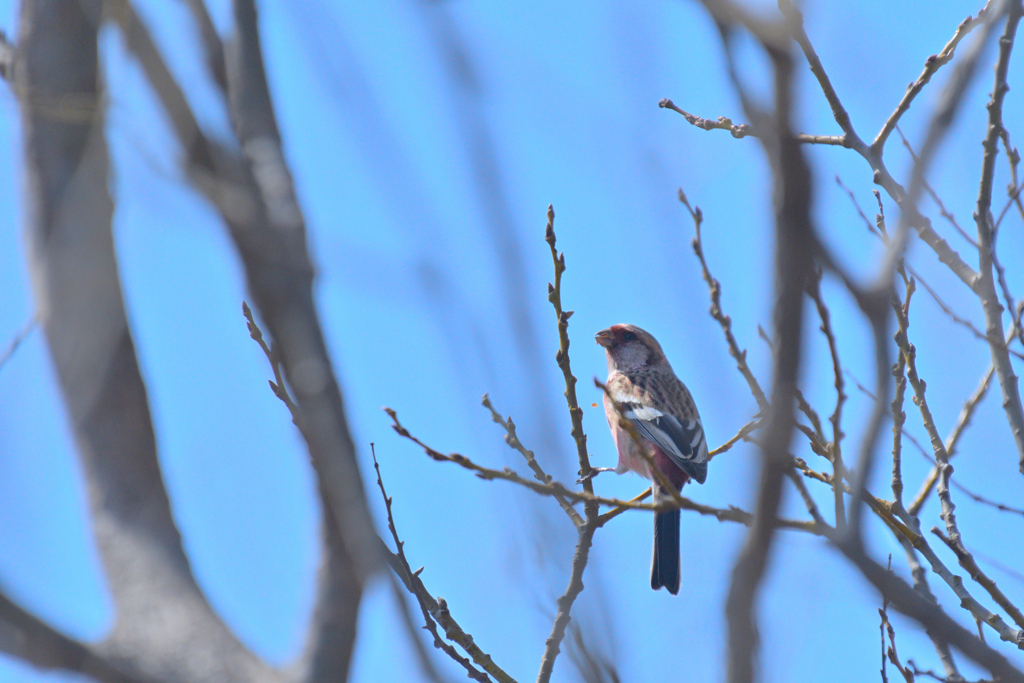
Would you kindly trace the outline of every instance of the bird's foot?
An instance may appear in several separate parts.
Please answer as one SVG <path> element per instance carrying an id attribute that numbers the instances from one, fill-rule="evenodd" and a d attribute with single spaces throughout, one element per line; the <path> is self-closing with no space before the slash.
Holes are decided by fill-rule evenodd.
<path id="1" fill-rule="evenodd" d="M 615 471 L 615 468 L 611 467 L 602 467 L 600 468 L 591 468 L 590 472 L 583 476 L 578 479 L 576 483 L 581 484 L 587 481 L 589 481 L 596 477 L 599 473 L 604 472 Z"/>

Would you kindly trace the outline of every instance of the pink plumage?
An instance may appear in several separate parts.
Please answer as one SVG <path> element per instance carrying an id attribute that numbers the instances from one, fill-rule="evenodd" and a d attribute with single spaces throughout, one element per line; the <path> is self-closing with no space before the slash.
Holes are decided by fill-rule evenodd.
<path id="1" fill-rule="evenodd" d="M 676 376 L 657 341 L 649 333 L 634 325 L 618 324 L 597 333 L 594 338 L 606 351 L 609 373 L 607 383 L 608 390 L 637 434 L 658 468 L 678 490 L 691 478 L 703 484 L 707 471 L 708 451 L 698 412 L 689 391 Z M 655 590 L 663 586 L 676 595 L 680 585 L 679 536 L 680 513 L 677 509 L 656 514 L 651 584 Z M 612 401 L 605 395 L 604 402 L 606 416 L 618 453 L 617 474 L 632 471 L 652 481 L 655 503 L 672 497 L 652 475 L 649 464 L 642 456 L 637 442 L 621 424 Z"/>

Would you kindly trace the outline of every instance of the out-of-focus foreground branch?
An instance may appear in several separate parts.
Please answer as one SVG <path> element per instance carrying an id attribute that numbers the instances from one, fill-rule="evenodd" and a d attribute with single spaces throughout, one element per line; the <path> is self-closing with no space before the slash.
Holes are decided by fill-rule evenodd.
<path id="1" fill-rule="evenodd" d="M 29 254 L 38 309 L 87 477 L 93 526 L 116 611 L 115 626 L 105 641 L 82 656 L 48 657 L 50 665 L 101 671 L 96 662 L 110 661 L 127 675 L 156 680 L 276 681 L 286 678 L 247 650 L 211 609 L 191 574 L 161 476 L 147 399 L 125 314 L 111 235 L 112 200 L 107 189 L 109 170 L 96 36 L 104 19 L 114 19 L 166 110 L 185 154 L 186 174 L 220 212 L 239 250 L 256 307 L 267 324 L 287 381 L 296 397 L 297 419 L 316 468 L 324 512 L 324 558 L 305 656 L 286 677 L 313 680 L 345 678 L 350 663 L 363 581 L 380 566 L 380 547 L 371 521 L 340 394 L 322 336 L 312 296 L 313 268 L 306 248 L 304 223 L 283 154 L 264 72 L 254 3 L 246 0 L 234 2 L 236 32 L 227 55 L 201 0 L 188 3 L 200 26 L 212 81 L 224 90 L 238 145 L 229 148 L 206 137 L 148 32 L 129 2 L 88 0 L 70 3 L 24 0 L 14 69 L 5 68 L 22 105 L 28 180 Z M 0 624 L 15 630 L 10 651 L 31 661 L 41 629 L 28 630 L 0 614 Z"/>

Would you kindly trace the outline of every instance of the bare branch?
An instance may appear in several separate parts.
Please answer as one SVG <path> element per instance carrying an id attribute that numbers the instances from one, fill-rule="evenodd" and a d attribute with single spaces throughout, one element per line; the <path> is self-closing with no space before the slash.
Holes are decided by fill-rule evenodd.
<path id="1" fill-rule="evenodd" d="M 946 264 L 964 283 L 973 288 L 977 274 L 934 230 L 929 219 L 919 212 L 915 204 L 907 204 L 907 192 L 893 178 L 884 163 L 880 148 L 869 147 L 857 134 L 804 29 L 802 14 L 787 0 L 780 2 L 780 8 L 788 21 L 791 33 L 800 46 L 831 108 L 835 119 L 843 131 L 848 146 L 858 152 L 869 164 L 874 174 L 875 182 L 881 185 L 907 216 L 907 223 L 916 229 L 920 238 L 933 249 L 942 263 Z M 965 90 L 964 85 L 971 75 L 978 56 L 978 50 L 974 49 L 971 54 L 955 72 L 949 91 L 955 95 L 944 103 L 947 112 L 934 118 L 944 123 L 939 127 L 929 126 L 929 133 L 934 141 L 926 143 L 931 149 L 952 120 L 952 112 L 959 103 L 960 96 Z M 928 149 L 926 156 L 930 156 L 933 150 Z"/>
<path id="2" fill-rule="evenodd" d="M 556 360 L 563 374 L 566 388 L 565 395 L 570 415 L 572 427 L 571 432 L 577 447 L 577 454 L 580 466 L 579 474 L 584 477 L 583 486 L 586 492 L 593 493 L 593 483 L 585 477 L 592 469 L 586 447 L 587 438 L 582 425 L 583 410 L 578 405 L 575 386 L 577 381 L 571 371 L 569 353 L 568 321 L 574 311 L 563 312 L 561 300 L 561 277 L 566 268 L 564 254 L 556 251 L 556 238 L 553 225 L 555 215 L 553 208 L 550 204 L 547 213 L 547 223 L 545 239 L 549 245 L 554 267 L 554 285 L 548 284 L 548 298 L 555 310 L 559 335 L 559 349 L 556 355 Z M 588 511 L 588 518 L 593 515 Z"/>
<path id="3" fill-rule="evenodd" d="M 1000 135 L 1003 129 L 1002 108 L 1004 97 L 1009 88 L 1006 79 L 1016 31 L 1024 10 L 1021 0 L 1008 0 L 1008 12 L 1004 32 L 999 41 L 999 53 L 995 68 L 995 84 L 987 107 L 989 114 L 987 132 L 983 145 L 983 164 L 975 216 L 979 247 L 979 276 L 974 289 L 981 302 L 986 322 L 986 335 L 989 342 L 995 373 L 1001 388 L 1004 408 L 1018 453 L 1019 469 L 1024 475 L 1024 408 L 1021 401 L 1017 377 L 1012 366 L 1003 333 L 1002 318 L 1003 309 L 996 293 L 992 274 L 994 242 L 991 206 L 993 179 Z"/>
<path id="4" fill-rule="evenodd" d="M 837 397 L 834 411 L 830 418 L 834 437 L 829 445 L 835 478 L 841 482 L 846 474 L 842 456 L 841 442 L 844 434 L 841 428 L 842 409 L 847 397 L 844 388 L 843 374 L 835 336 L 832 330 L 830 312 L 821 296 L 820 287 L 822 274 L 819 269 L 809 279 L 807 290 L 815 304 L 821 321 L 820 329 L 827 340 L 833 367 L 834 382 Z M 834 487 L 835 502 L 836 528 L 842 528 L 845 524 L 845 506 L 841 487 Z"/>
<path id="5" fill-rule="evenodd" d="M 140 673 L 124 671 L 94 648 L 64 635 L 22 608 L 0 591 L 0 650 L 44 670 L 61 670 L 78 673 L 92 678 L 101 683 L 147 683 L 152 680 Z"/>
<path id="6" fill-rule="evenodd" d="M 753 606 L 766 565 L 782 493 L 782 478 L 786 473 L 788 457 L 787 447 L 795 424 L 793 406 L 801 353 L 801 336 L 803 324 L 802 293 L 811 268 L 816 241 L 810 217 L 811 178 L 809 169 L 789 128 L 791 99 L 792 65 L 787 53 L 763 39 L 774 67 L 775 123 L 770 137 L 762 141 L 772 165 L 776 188 L 776 296 L 773 337 L 777 343 L 774 365 L 771 407 L 762 443 L 762 466 L 754 522 L 734 567 L 726 607 L 729 629 L 728 680 L 732 683 L 745 683 L 752 680 L 757 640 Z M 732 62 L 730 42 L 726 40 L 731 72 L 748 115 L 755 119 L 759 114 L 739 84 Z M 760 392 L 754 392 L 763 411 L 769 404 Z M 714 301 L 717 288 L 704 267 Z M 739 362 L 745 359 L 730 342 L 730 349 Z M 693 211 L 695 223 L 699 224 L 700 213 Z M 695 249 L 700 257 L 699 240 L 695 240 Z M 752 389 L 757 385 L 749 379 Z"/>
<path id="7" fill-rule="evenodd" d="M 974 17 L 968 16 L 957 28 L 953 36 L 939 53 L 928 57 L 922 72 L 915 82 L 909 85 L 906 92 L 896 108 L 883 125 L 870 147 L 880 155 L 889 135 L 898 124 L 901 117 L 909 108 L 914 99 L 939 69 L 953 59 L 956 47 L 962 39 L 981 23 L 986 13 L 992 6 L 995 0 L 988 0 L 985 7 Z"/>
<path id="8" fill-rule="evenodd" d="M 21 344 L 35 328 L 37 324 L 37 319 L 34 315 L 29 321 L 25 323 L 19 331 L 13 337 L 7 347 L 0 355 L 0 370 L 4 366 L 17 350 Z"/>
<path id="9" fill-rule="evenodd" d="M 395 411 L 389 408 L 383 408 L 393 421 L 392 428 L 401 436 L 417 444 L 434 461 L 454 463 L 472 472 L 484 480 L 502 480 L 522 486 L 542 495 L 553 496 L 557 493 L 574 502 L 589 503 L 614 508 L 615 515 L 608 513 L 600 518 L 602 525 L 625 509 L 661 512 L 673 509 L 690 510 L 706 516 L 712 516 L 721 521 L 737 522 L 749 526 L 754 516 L 733 506 L 724 509 L 698 504 L 683 496 L 656 504 L 639 502 L 648 494 L 649 490 L 630 501 L 598 496 L 594 494 L 572 489 L 561 483 L 553 480 L 546 484 L 524 477 L 509 469 L 497 470 L 480 466 L 467 457 L 458 453 L 444 454 L 430 447 L 413 435 L 399 422 Z M 789 528 L 817 534 L 822 533 L 813 522 L 783 520 L 776 520 L 778 528 Z"/>
<path id="10" fill-rule="evenodd" d="M 899 510 L 903 510 L 902 451 L 902 438 L 906 416 L 903 406 L 907 382 L 906 377 L 906 360 L 903 354 L 899 354 L 897 361 L 892 368 L 892 374 L 895 379 L 895 396 L 890 405 L 893 423 L 892 478 L 891 486 L 894 498 L 894 506 Z M 908 287 L 907 304 L 913 290 Z"/>
<path id="11" fill-rule="evenodd" d="M 502 426 L 506 433 L 505 442 L 513 449 L 521 453 L 538 481 L 549 484 L 553 478 L 546 473 L 537 461 L 533 452 L 525 448 L 518 438 L 515 425 L 510 415 L 506 421 L 494 408 L 487 394 L 484 394 L 481 404 L 491 412 L 492 420 Z M 566 498 L 559 494 L 552 495 L 577 527 L 583 524 L 583 519 Z"/>
<path id="12" fill-rule="evenodd" d="M 711 275 L 704 255 L 701 234 L 701 227 L 703 219 L 702 213 L 699 207 L 692 208 L 682 190 L 678 190 L 679 199 L 689 211 L 694 222 L 695 230 L 695 236 L 692 245 L 694 251 L 700 262 L 704 279 L 710 289 L 711 303 L 710 314 L 721 326 L 725 335 L 730 353 L 737 363 L 737 367 L 747 382 L 752 394 L 757 402 L 759 410 L 763 413 L 770 407 L 758 381 L 750 369 L 746 361 L 746 350 L 740 350 L 731 329 L 731 318 L 724 313 L 721 307 L 721 286 L 718 280 Z"/>
<path id="13" fill-rule="evenodd" d="M 947 209 L 939 196 L 926 180 L 923 184 L 925 190 L 937 205 L 940 211 L 940 215 L 947 220 L 961 236 L 970 244 L 976 248 L 978 247 L 977 241 L 973 238 L 961 227 L 953 214 Z M 910 155 L 915 164 L 918 160 L 917 156 L 908 140 L 903 134 L 899 126 L 895 128 L 900 135 L 902 143 Z"/>
<path id="14" fill-rule="evenodd" d="M 1024 674 L 1013 666 L 1003 655 L 983 642 L 975 635 L 957 623 L 936 604 L 867 556 L 860 545 L 846 540 L 837 544 L 840 550 L 860 569 L 862 573 L 900 612 L 917 621 L 927 628 L 930 636 L 939 642 L 953 645 L 1004 682 L 1024 683 Z"/>
<path id="15" fill-rule="evenodd" d="M 147 396 L 127 321 L 111 230 L 113 203 L 108 184 L 109 166 L 104 127 L 97 33 L 102 9 L 99 2 L 74 2 L 58 8 L 39 2 L 26 2 L 22 14 L 17 91 L 26 97 L 22 101 L 29 194 L 27 200 L 29 258 L 40 316 L 87 481 L 93 529 L 116 614 L 113 630 L 96 650 L 137 676 L 178 680 L 277 681 L 281 676 L 247 650 L 234 636 L 208 604 L 194 578 L 172 513 L 160 466 Z"/>
<path id="16" fill-rule="evenodd" d="M 691 114 L 676 106 L 672 100 L 665 98 L 659 101 L 659 107 L 669 109 L 682 115 L 692 125 L 707 131 L 718 129 L 729 131 L 733 137 L 739 139 L 747 136 L 756 137 L 762 137 L 760 133 L 748 124 L 735 124 L 728 117 L 720 116 L 714 121 Z M 795 138 L 797 142 L 804 144 L 817 144 L 839 146 L 849 146 L 843 136 L 836 136 L 801 134 L 795 134 Z"/>
<path id="17" fill-rule="evenodd" d="M 490 679 L 463 657 L 450 645 L 443 641 L 437 631 L 435 620 L 435 615 L 444 610 L 447 614 L 447 607 L 441 599 L 436 601 L 426 590 L 419 576 L 422 569 L 413 572 L 404 552 L 404 542 L 399 538 L 392 511 L 392 498 L 387 495 L 382 479 L 380 468 L 371 443 L 371 452 L 377 477 L 377 483 L 385 504 L 389 530 L 395 543 L 396 553 L 386 552 L 398 562 L 392 565 L 394 572 L 403 582 L 419 603 L 425 623 L 424 628 L 434 636 L 434 646 L 442 651 L 466 670 L 469 677 L 483 683 L 487 683 Z M 502 683 L 514 683 L 514 679 L 509 676 L 495 664 L 490 656 L 482 652 L 471 637 L 459 628 L 448 612 L 449 625 L 454 625 L 457 629 L 452 629 L 452 633 L 445 627 L 446 636 L 454 642 L 458 642 L 473 658 L 476 663 Z"/>
<path id="18" fill-rule="evenodd" d="M 932 532 L 942 540 L 956 555 L 961 566 L 970 573 L 972 579 L 982 586 L 1019 627 L 1024 628 L 1024 616 L 1019 608 L 1013 604 L 988 576 L 981 570 L 973 556 L 966 548 L 960 539 L 955 540 L 945 535 L 937 528 L 933 527 Z"/>

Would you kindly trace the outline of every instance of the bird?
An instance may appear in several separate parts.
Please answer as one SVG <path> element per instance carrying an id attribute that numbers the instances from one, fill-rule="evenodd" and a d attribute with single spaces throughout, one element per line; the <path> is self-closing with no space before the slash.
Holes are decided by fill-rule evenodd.
<path id="1" fill-rule="evenodd" d="M 650 333 L 632 324 L 617 324 L 596 333 L 595 340 L 606 352 L 608 371 L 604 401 L 605 414 L 619 456 L 616 468 L 596 468 L 596 471 L 634 472 L 652 481 L 653 498 L 656 504 L 673 498 L 673 493 L 665 490 L 641 453 L 636 440 L 622 425 L 615 403 L 656 466 L 678 491 L 691 479 L 702 485 L 706 478 L 709 455 L 704 431 L 695 403 L 688 389 L 676 376 L 660 345 Z M 651 578 L 652 590 L 664 587 L 674 596 L 680 589 L 680 511 L 676 509 L 656 513 Z"/>

